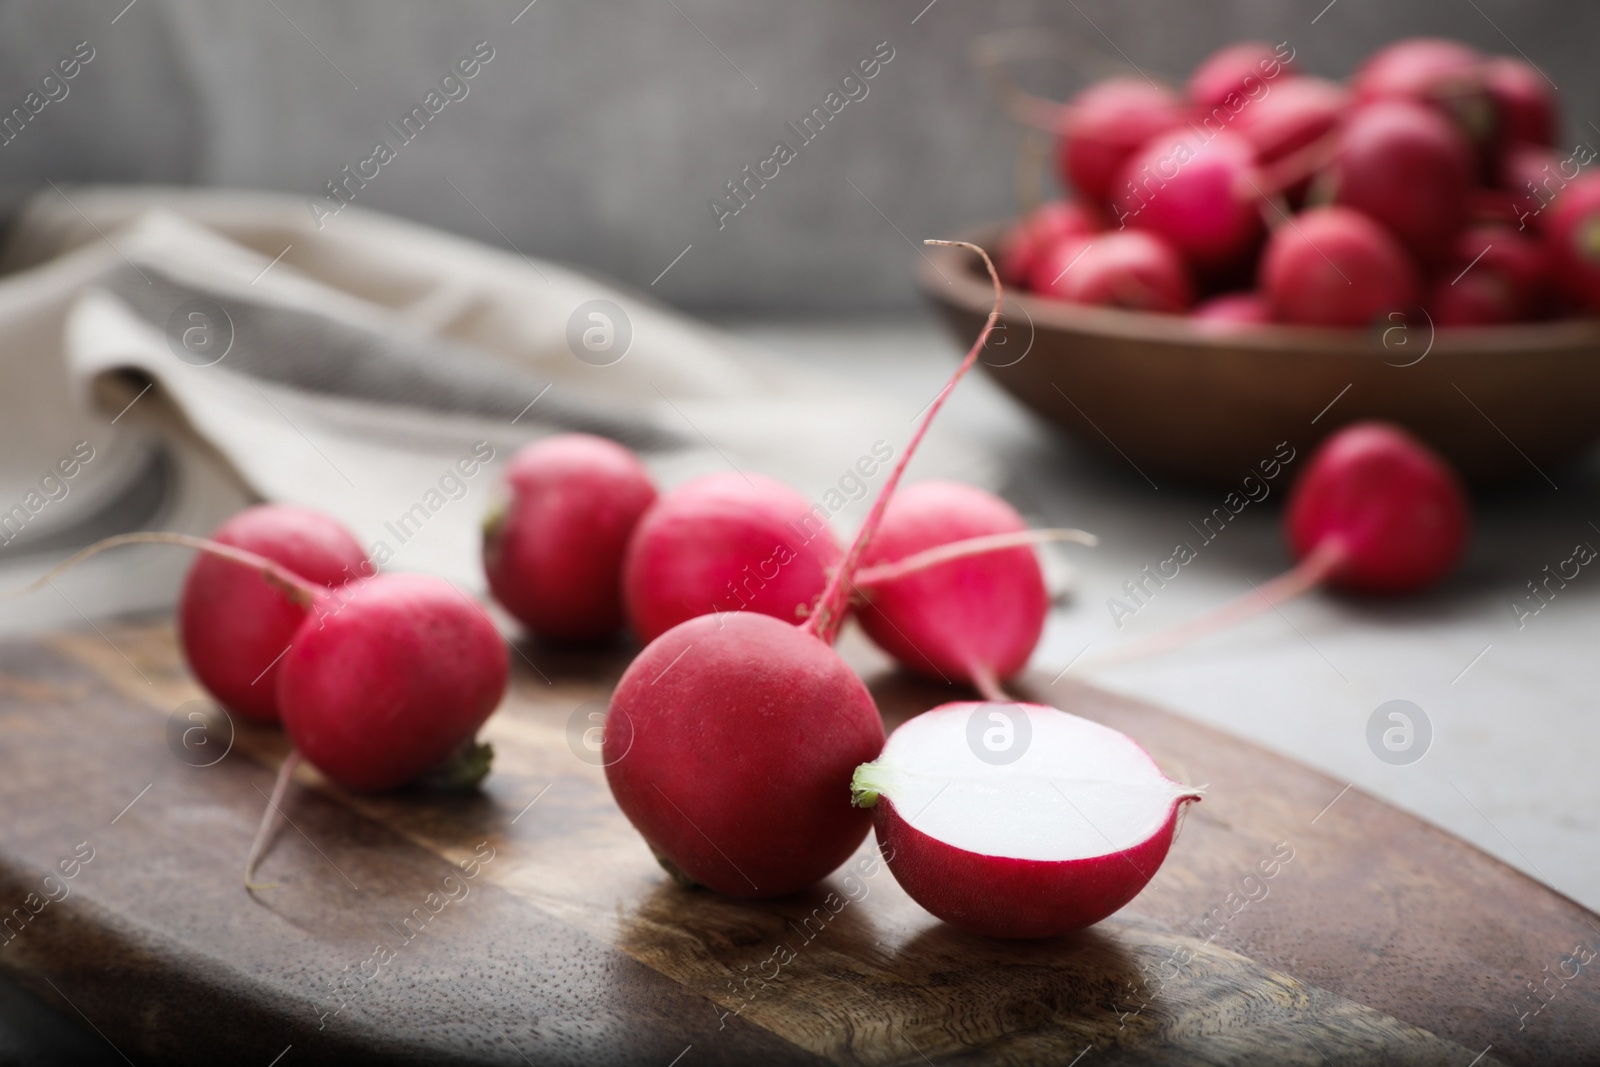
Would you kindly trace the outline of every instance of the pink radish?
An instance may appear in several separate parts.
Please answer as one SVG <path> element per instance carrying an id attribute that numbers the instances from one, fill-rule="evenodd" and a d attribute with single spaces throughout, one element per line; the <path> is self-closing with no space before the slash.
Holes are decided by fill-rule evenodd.
<path id="1" fill-rule="evenodd" d="M 376 791 L 402 786 L 443 765 L 468 744 L 502 698 L 509 678 L 505 644 L 481 608 L 445 580 L 422 575 L 394 574 L 374 577 L 321 596 L 317 610 L 296 632 L 279 671 L 278 694 L 285 729 L 297 750 L 333 781 L 353 790 Z"/>
<path id="2" fill-rule="evenodd" d="M 1240 265 L 1254 252 L 1264 233 L 1261 211 L 1262 192 L 1256 171 L 1254 147 L 1237 134 L 1222 132 L 1202 138 L 1192 129 L 1162 132 L 1149 140 L 1126 160 L 1111 191 L 1113 216 L 1121 226 L 1144 230 L 1162 237 L 1200 270 L 1220 270 Z"/>
<path id="3" fill-rule="evenodd" d="M 1361 101 L 1398 100 L 1427 104 L 1451 120 L 1477 152 L 1484 153 L 1492 140 L 1496 123 L 1495 104 L 1486 83 L 1486 64 L 1482 54 L 1460 42 L 1434 38 L 1415 38 L 1398 41 L 1373 54 L 1355 75 L 1352 83 Z"/>
<path id="4" fill-rule="evenodd" d="M 1525 144 L 1510 146 L 1502 161 L 1502 183 L 1509 192 L 1487 191 L 1503 204 L 1507 215 L 1504 221 L 1516 224 L 1519 232 L 1538 234 L 1542 230 L 1549 217 L 1546 211 L 1577 174 L 1576 166 L 1570 175 L 1563 172 L 1565 167 L 1573 166 L 1552 149 Z"/>
<path id="5" fill-rule="evenodd" d="M 999 264 L 1002 278 L 1009 283 L 1023 284 L 1029 276 L 1036 261 L 1053 246 L 1067 238 L 1091 235 L 1101 227 L 1093 212 L 1076 202 L 1059 200 L 1044 203 L 1012 227 L 1005 239 Z"/>
<path id="6" fill-rule="evenodd" d="M 706 885 L 733 896 L 765 897 L 794 892 L 822 878 L 860 844 L 871 819 L 851 806 L 849 787 L 854 768 L 880 751 L 882 723 L 866 687 L 830 647 L 847 609 L 850 584 L 908 462 L 956 383 L 969 371 L 999 319 L 1001 287 L 997 271 L 984 254 L 995 292 L 995 302 L 975 343 L 920 420 L 849 550 L 800 627 L 749 610 L 687 620 L 654 639 L 624 672 L 611 701 L 603 742 L 607 778 L 619 806 L 665 868 L 682 882 Z"/>
<path id="7" fill-rule="evenodd" d="M 1320 78 L 1296 77 L 1275 85 L 1271 92 L 1240 112 L 1231 128 L 1254 146 L 1262 173 L 1261 188 L 1265 193 L 1280 192 L 1296 205 L 1303 200 L 1314 173 L 1331 160 L 1335 146 L 1333 135 L 1350 108 L 1351 93 L 1340 84 Z"/>
<path id="8" fill-rule="evenodd" d="M 1210 328 L 1268 323 L 1272 321 L 1271 304 L 1263 293 L 1256 292 L 1222 294 L 1199 305 L 1192 311 L 1192 318 Z"/>
<path id="9" fill-rule="evenodd" d="M 197 558 L 186 577 L 177 608 L 179 635 L 187 662 L 201 684 L 226 708 L 259 723 L 279 721 L 276 680 L 280 660 L 306 615 L 306 605 L 289 600 L 255 568 L 226 558 L 203 554 Z M 210 539 L 273 561 L 317 587 L 335 586 L 375 572 L 353 535 L 336 521 L 316 511 L 288 505 L 265 504 L 243 510 L 218 527 Z"/>
<path id="10" fill-rule="evenodd" d="M 1489 274 L 1470 273 L 1456 281 L 1442 276 L 1434 282 L 1426 301 L 1429 316 L 1434 326 L 1443 329 L 1507 324 L 1519 320 L 1513 295 L 1501 279 Z"/>
<path id="11" fill-rule="evenodd" d="M 1189 108 L 1173 91 L 1134 77 L 1118 77 L 1094 83 L 1076 96 L 1065 106 L 1058 141 L 1058 164 L 1062 181 L 1076 189 L 1083 198 L 1098 205 L 1108 201 L 1125 160 L 1153 136 L 1182 125 L 1188 117 Z"/>
<path id="12" fill-rule="evenodd" d="M 1081 669 L 1099 669 L 1167 652 L 1253 617 L 1320 585 L 1362 594 L 1401 595 L 1421 591 L 1443 580 L 1457 565 L 1466 548 L 1471 526 L 1469 501 L 1458 477 L 1446 461 L 1421 441 L 1395 425 L 1370 421 L 1350 424 L 1324 440 L 1301 471 L 1287 498 L 1285 535 L 1297 565 L 1244 597 L 1208 613 L 1083 662 Z"/>
<path id="13" fill-rule="evenodd" d="M 1186 804 L 1199 799 L 1202 791 L 1169 780 L 1140 746 L 1116 730 L 1040 704 L 950 703 L 910 719 L 893 732 L 878 759 L 857 768 L 851 785 L 856 804 L 872 809 L 879 844 L 897 881 L 915 901 L 939 918 L 969 932 L 1000 938 L 1043 938 L 1074 931 L 1099 922 L 1132 900 L 1148 883 L 1165 858 Z"/>
<path id="14" fill-rule="evenodd" d="M 1025 533 L 1028 524 L 1008 503 L 980 488 L 948 481 L 927 481 L 904 488 L 888 503 L 881 525 L 863 554 L 857 581 L 863 600 L 856 613 L 867 635 L 900 663 L 918 672 L 947 681 L 966 681 L 993 698 L 999 683 L 1025 667 L 1042 633 L 1050 603 L 1041 566 L 1032 548 L 1025 545 L 957 559 L 897 577 L 873 577 L 873 571 L 937 547 L 988 535 Z"/>
<path id="15" fill-rule="evenodd" d="M 628 449 L 608 439 L 585 434 L 561 434 L 530 444 L 516 453 L 505 472 L 512 498 L 486 522 L 484 533 L 484 565 L 489 587 L 497 601 L 537 636 L 558 641 L 591 643 L 614 635 L 624 622 L 621 575 L 627 543 L 642 515 L 656 499 L 656 491 L 638 458 Z"/>
<path id="16" fill-rule="evenodd" d="M 1068 238 L 1045 252 L 1035 264 L 1030 280 L 1031 288 L 1046 296 L 1070 302 L 1144 311 L 1177 313 L 1188 307 L 1193 298 L 1193 287 L 1183 260 L 1169 244 L 1150 233 L 1129 230 L 1107 232 L 1084 238 Z"/>
<path id="17" fill-rule="evenodd" d="M 641 519 L 628 546 L 622 583 L 629 617 L 640 638 L 648 643 L 690 617 L 749 610 L 795 624 L 816 600 L 842 553 L 824 515 L 797 491 L 765 475 L 724 472 L 699 477 L 664 495 Z"/>
<path id="18" fill-rule="evenodd" d="M 1551 85 L 1538 70 L 1530 64 L 1514 57 L 1492 57 L 1483 70 L 1487 90 L 1495 105 L 1497 116 L 1495 140 L 1502 150 L 1516 144 L 1554 146 L 1557 129 L 1556 106 Z"/>
<path id="19" fill-rule="evenodd" d="M 1361 213 L 1347 208 L 1330 207 L 1308 210 L 1273 232 L 1260 265 L 1260 283 L 1279 322 L 1356 328 L 1381 321 L 1391 313 L 1407 310 L 1421 296 L 1417 271 L 1402 248 L 1387 231 Z"/>
<path id="20" fill-rule="evenodd" d="M 1544 229 L 1550 256 L 1551 278 L 1572 304 L 1591 313 L 1600 311 L 1600 174 L 1590 172 L 1570 182 L 1553 205 L 1546 209 Z"/>
<path id="21" fill-rule="evenodd" d="M 1292 81 L 1295 69 L 1291 62 L 1285 61 L 1271 45 L 1260 41 L 1243 41 L 1225 47 L 1214 53 L 1201 63 L 1187 82 L 1187 95 L 1202 114 L 1230 104 L 1230 97 L 1245 101 L 1247 106 L 1256 106 L 1265 98 L 1260 87 L 1270 85 L 1270 92 L 1276 92 L 1279 85 Z"/>
<path id="22" fill-rule="evenodd" d="M 1454 241 L 1451 258 L 1439 282 L 1458 288 L 1470 278 L 1479 277 L 1480 292 L 1486 296 L 1492 291 L 1502 294 L 1495 302 L 1502 304 L 1510 318 L 1501 321 L 1523 321 L 1538 318 L 1546 309 L 1550 279 L 1549 254 L 1544 244 L 1508 226 L 1480 225 L 1464 230 Z"/>
<path id="23" fill-rule="evenodd" d="M 1474 167 L 1468 144 L 1448 121 L 1430 108 L 1405 100 L 1384 100 L 1359 108 L 1342 126 L 1335 166 L 1337 203 L 1360 210 L 1389 229 L 1424 263 L 1436 263 L 1447 254 L 1450 241 L 1465 221 Z"/>

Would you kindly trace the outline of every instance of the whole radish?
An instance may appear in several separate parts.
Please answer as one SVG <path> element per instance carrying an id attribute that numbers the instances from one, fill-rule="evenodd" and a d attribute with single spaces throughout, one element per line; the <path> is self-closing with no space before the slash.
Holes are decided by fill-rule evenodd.
<path id="1" fill-rule="evenodd" d="M 1044 938 L 1088 927 L 1118 910 L 1142 891 L 1166 857 L 1185 804 L 1198 800 L 1202 791 L 1170 781 L 1141 747 L 1118 731 L 1056 709 L 1030 703 L 950 703 L 912 718 L 893 732 L 879 757 L 856 770 L 852 786 L 856 803 L 873 811 L 878 842 L 898 883 L 923 907 L 946 922 L 973 933 L 1002 938 Z"/>
<path id="2" fill-rule="evenodd" d="M 872 570 L 944 545 L 988 535 L 1020 533 L 1029 529 L 1022 517 L 1002 499 L 977 487 L 946 481 L 925 481 L 903 488 L 890 500 L 881 525 L 863 553 L 858 583 L 862 600 L 856 615 L 866 633 L 876 644 L 908 668 L 941 680 L 969 682 L 988 695 L 1027 664 L 1044 628 L 1050 599 L 1035 550 L 1027 545 L 956 559 L 884 581 L 870 578 Z"/>
<path id="3" fill-rule="evenodd" d="M 1495 133 L 1497 107 L 1486 82 L 1487 66 L 1482 54 L 1460 42 L 1435 38 L 1412 38 L 1396 42 L 1371 55 L 1351 81 L 1358 96 L 1362 101 L 1397 100 L 1427 104 L 1451 120 L 1479 156 L 1486 156 Z"/>
<path id="4" fill-rule="evenodd" d="M 1515 223 L 1520 233 L 1541 234 L 1549 216 L 1546 210 L 1578 174 L 1578 168 L 1551 148 L 1523 144 L 1513 146 L 1506 152 L 1502 164 L 1502 183 L 1507 192 L 1485 191 L 1491 195 L 1498 194 L 1505 207 L 1507 223 Z"/>
<path id="5" fill-rule="evenodd" d="M 1369 593 L 1394 594 L 1414 592 L 1439 582 L 1455 568 L 1467 544 L 1471 516 L 1465 492 L 1453 469 L 1430 448 L 1399 427 L 1377 421 L 1348 425 L 1322 443 L 1297 478 L 1287 502 L 1286 532 L 1294 556 L 1302 561 L 1319 552 L 1332 557 L 1324 580 L 1333 587 Z"/>
<path id="6" fill-rule="evenodd" d="M 1185 310 L 1193 300 L 1193 289 L 1184 260 L 1169 244 L 1152 234 L 1136 230 L 1106 232 L 1083 238 L 1067 238 L 1048 250 L 1035 262 L 1029 286 L 1042 295 L 1070 302 L 1142 311 L 1176 313 Z"/>
<path id="7" fill-rule="evenodd" d="M 1024 284 L 1038 259 L 1053 246 L 1068 238 L 1090 235 L 1101 227 L 1094 213 L 1077 202 L 1057 200 L 1044 203 L 1014 225 L 1005 238 L 999 263 L 1002 278 L 1009 283 Z"/>
<path id="8" fill-rule="evenodd" d="M 493 597 L 532 632 L 544 638 L 567 642 L 592 642 L 612 636 L 624 623 L 621 573 L 628 542 L 641 517 L 656 499 L 656 490 L 638 458 L 626 447 L 607 439 L 585 434 L 561 434 L 530 444 L 514 454 L 505 473 L 511 499 L 485 523 L 483 548 L 485 572 Z"/>
<path id="9" fill-rule="evenodd" d="M 1574 306 L 1591 312 L 1600 311 L 1600 174 L 1590 173 L 1579 177 L 1564 188 L 1560 196 L 1544 213 L 1544 228 L 1550 259 L 1551 278 Z"/>
<path id="10" fill-rule="evenodd" d="M 1550 279 L 1549 253 L 1544 243 L 1506 225 L 1477 225 L 1462 231 L 1454 241 L 1451 256 L 1439 281 L 1445 285 L 1465 284 L 1469 278 L 1478 277 L 1485 293 L 1492 289 L 1504 294 L 1500 299 L 1510 317 L 1502 321 L 1524 321 L 1538 318 L 1547 310 Z"/>
<path id="11" fill-rule="evenodd" d="M 1342 126 L 1334 168 L 1336 202 L 1361 211 L 1391 230 L 1423 263 L 1438 263 L 1448 252 L 1449 244 L 1466 219 L 1474 168 L 1469 146 L 1456 129 L 1435 110 L 1405 100 L 1384 100 L 1360 107 Z"/>
<path id="12" fill-rule="evenodd" d="M 1264 294 L 1257 292 L 1223 294 L 1198 305 L 1192 312 L 1193 319 L 1209 328 L 1217 328 L 1268 323 L 1272 321 L 1272 312 L 1270 302 Z"/>
<path id="13" fill-rule="evenodd" d="M 384 574 L 322 595 L 316 608 L 295 633 L 279 670 L 277 689 L 284 727 L 296 749 L 328 778 L 349 789 L 374 792 L 404 785 L 439 767 L 469 743 L 503 697 L 508 679 L 507 651 L 499 634 L 478 605 L 443 579 L 413 574 Z"/>
<path id="14" fill-rule="evenodd" d="M 1290 82 L 1297 69 L 1270 44 L 1259 41 L 1243 41 L 1225 47 L 1212 54 L 1197 67 L 1186 86 L 1188 96 L 1202 115 L 1220 107 L 1238 108 L 1243 100 L 1245 107 L 1254 106 L 1279 86 Z"/>
<path id="15" fill-rule="evenodd" d="M 628 615 L 641 640 L 649 642 L 688 618 L 749 610 L 793 623 L 815 602 L 842 553 L 824 514 L 795 490 L 765 475 L 727 472 L 699 477 L 665 494 L 641 519 L 630 542 L 624 562 L 623 585 Z"/>
<path id="16" fill-rule="evenodd" d="M 1496 109 L 1495 143 L 1503 150 L 1515 144 L 1554 146 L 1557 130 L 1557 110 L 1552 87 L 1539 70 L 1521 59 L 1510 57 L 1491 57 L 1484 67 L 1485 84 Z"/>
<path id="17" fill-rule="evenodd" d="M 625 670 L 612 699 L 602 742 L 607 778 L 619 806 L 666 869 L 680 881 L 710 886 L 730 895 L 761 897 L 796 891 L 823 877 L 860 844 L 871 821 L 852 808 L 849 787 L 854 768 L 881 748 L 882 724 L 868 691 L 831 647 L 848 606 L 850 583 L 909 460 L 954 386 L 970 369 L 999 319 L 1001 289 L 998 272 L 984 255 L 996 293 L 994 304 L 975 343 L 917 425 L 858 534 L 801 626 L 749 611 L 688 619 L 653 640 Z"/>
<path id="18" fill-rule="evenodd" d="M 1489 274 L 1471 273 L 1455 281 L 1443 276 L 1435 280 L 1424 302 L 1432 325 L 1440 329 L 1501 325 L 1519 321 L 1513 295 L 1501 279 Z"/>
<path id="19" fill-rule="evenodd" d="M 202 685 L 225 707 L 256 722 L 277 722 L 280 716 L 275 686 L 281 658 L 307 614 L 307 606 L 287 598 L 254 567 L 203 553 L 193 564 L 185 580 L 177 607 L 179 637 L 189 666 Z M 274 561 L 317 587 L 332 587 L 374 572 L 356 539 L 338 522 L 318 512 L 290 505 L 266 504 L 244 509 L 217 528 L 210 539 Z"/>
<path id="20" fill-rule="evenodd" d="M 1294 205 L 1302 202 L 1315 174 L 1332 158 L 1335 131 L 1350 109 L 1352 94 L 1342 84 L 1315 77 L 1294 77 L 1274 86 L 1271 92 L 1241 111 L 1230 128 L 1252 144 L 1262 173 L 1262 191 L 1283 193 Z"/>
<path id="21" fill-rule="evenodd" d="M 1417 271 L 1404 250 L 1387 231 L 1361 213 L 1341 206 L 1308 210 L 1273 232 L 1260 264 L 1260 284 L 1271 303 L 1275 320 L 1289 323 L 1357 328 L 1384 320 L 1387 315 L 1410 308 L 1420 298 L 1420 283 Z"/>
<path id="22" fill-rule="evenodd" d="M 1112 212 L 1119 225 L 1158 234 L 1200 270 L 1218 270 L 1242 264 L 1254 252 L 1264 233 L 1254 150 L 1246 139 L 1224 131 L 1204 140 L 1191 129 L 1162 133 L 1149 140 L 1125 161 L 1112 191 Z"/>
<path id="23" fill-rule="evenodd" d="M 1081 92 L 1065 105 L 1058 141 L 1058 166 L 1063 183 L 1075 188 L 1082 197 L 1094 204 L 1107 203 L 1124 161 L 1152 137 L 1185 123 L 1190 109 L 1176 93 L 1136 77 L 1119 77 L 1097 82 Z"/>

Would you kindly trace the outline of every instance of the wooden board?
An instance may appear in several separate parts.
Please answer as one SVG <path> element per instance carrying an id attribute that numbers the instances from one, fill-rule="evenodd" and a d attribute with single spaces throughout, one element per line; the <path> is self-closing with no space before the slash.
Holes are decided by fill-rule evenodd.
<path id="1" fill-rule="evenodd" d="M 250 894 L 241 887 L 242 862 L 286 743 L 279 732 L 240 725 L 226 759 L 190 767 L 168 747 L 167 718 L 200 694 L 182 667 L 167 623 L 157 619 L 0 647 L 0 908 L 25 908 L 0 949 L 0 967 L 69 1016 L 84 1018 L 128 1058 L 174 1063 L 367 1062 L 913 1064 L 965 1060 L 1006 1064 L 1600 1063 L 1600 961 L 1576 962 L 1600 947 L 1597 917 L 1458 840 L 1338 782 L 1170 713 L 1082 686 L 1020 686 L 1027 694 L 1130 732 L 1176 777 L 1210 785 L 1154 882 L 1122 913 L 1084 933 L 1040 943 L 999 943 L 951 931 L 910 902 L 888 873 L 834 878 L 810 895 L 750 905 L 674 886 L 611 802 L 602 770 L 580 743 L 584 701 L 604 701 L 626 655 L 582 657 L 524 645 L 511 696 L 486 729 L 498 759 L 482 795 L 348 797 L 305 770 L 284 808 L 290 820 L 259 872 L 278 887 Z M 953 695 L 886 671 L 873 653 L 847 641 L 846 654 L 869 674 L 889 727 Z M 44 882 L 63 858 L 76 877 Z M 493 854 L 468 879 L 459 862 Z"/>

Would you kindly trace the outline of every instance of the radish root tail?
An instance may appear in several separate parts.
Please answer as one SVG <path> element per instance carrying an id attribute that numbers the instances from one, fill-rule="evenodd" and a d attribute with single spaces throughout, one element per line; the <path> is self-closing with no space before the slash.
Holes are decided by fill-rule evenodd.
<path id="1" fill-rule="evenodd" d="M 1338 541 L 1327 541 L 1317 547 L 1292 569 L 1245 595 L 1210 612 L 1083 662 L 1080 670 L 1102 669 L 1162 654 L 1206 637 L 1261 614 L 1317 586 L 1349 556 L 1347 550 Z"/>
<path id="2" fill-rule="evenodd" d="M 976 361 L 1000 317 L 1003 299 L 1003 288 L 997 271 L 988 253 L 977 245 L 963 241 L 925 240 L 927 245 L 967 248 L 981 257 L 992 282 L 994 295 L 992 307 L 976 340 L 947 382 L 928 407 L 874 503 L 872 508 L 839 568 L 832 574 L 819 599 L 817 609 L 801 626 L 831 646 L 836 637 L 848 606 L 849 594 L 862 554 L 881 523 L 884 512 L 907 465 L 948 396 Z"/>
<path id="3" fill-rule="evenodd" d="M 258 883 L 254 881 L 254 873 L 266 849 L 273 830 L 277 827 L 277 816 L 282 816 L 281 805 L 294 771 L 303 758 L 298 750 L 291 749 L 280 768 L 255 838 L 246 859 L 244 881 L 247 890 L 252 892 L 276 887 L 278 883 Z"/>
<path id="4" fill-rule="evenodd" d="M 45 587 L 54 578 L 92 557 L 112 548 L 135 544 L 166 544 L 197 549 L 208 554 L 257 570 L 267 582 L 277 588 L 292 602 L 303 607 L 310 607 L 319 591 L 318 587 L 273 561 L 255 553 L 207 539 L 169 532 L 136 532 L 106 538 L 79 551 L 28 585 L 0 594 L 0 600 L 12 599 L 33 593 Z"/>
<path id="5" fill-rule="evenodd" d="M 1014 699 L 1003 689 L 991 668 L 982 664 L 969 667 L 970 680 L 973 686 L 986 701 L 1001 703 L 1015 703 Z"/>

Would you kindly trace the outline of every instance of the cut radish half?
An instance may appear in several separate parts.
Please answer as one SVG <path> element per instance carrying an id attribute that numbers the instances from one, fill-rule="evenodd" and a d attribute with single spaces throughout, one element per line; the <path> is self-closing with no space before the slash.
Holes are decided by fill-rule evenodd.
<path id="1" fill-rule="evenodd" d="M 1201 790 L 1170 781 L 1137 743 L 1118 731 L 1051 707 L 1025 703 L 963 702 L 945 705 L 911 719 L 893 732 L 878 760 L 857 767 L 851 787 L 856 805 L 874 808 L 878 844 L 898 882 L 914 900 L 942 920 L 975 933 L 1006 938 L 1042 938 L 1085 928 L 1119 910 L 1143 889 L 1167 855 L 1184 803 L 1199 799 Z"/>

